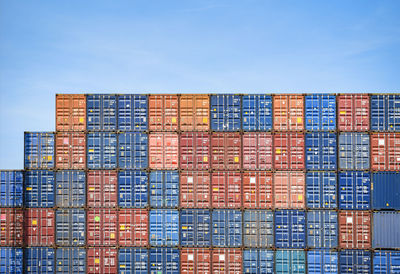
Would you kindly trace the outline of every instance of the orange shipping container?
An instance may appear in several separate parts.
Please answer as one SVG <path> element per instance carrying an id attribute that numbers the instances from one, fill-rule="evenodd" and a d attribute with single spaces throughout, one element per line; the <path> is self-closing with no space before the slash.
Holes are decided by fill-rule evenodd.
<path id="1" fill-rule="evenodd" d="M 180 95 L 180 118 L 179 116 L 180 123 L 180 131 L 209 131 L 209 95 Z"/>
<path id="2" fill-rule="evenodd" d="M 274 150 L 275 158 L 274 156 L 275 164 L 275 169 L 280 170 L 301 170 L 305 168 L 305 161 L 304 138 L 305 140 L 304 134 L 298 133 L 280 133 L 274 135 Z"/>
<path id="3" fill-rule="evenodd" d="M 368 131 L 370 127 L 370 111 L 369 96 L 364 94 L 346 94 L 337 96 L 338 120 L 337 122 L 339 131 Z"/>
<path id="4" fill-rule="evenodd" d="M 305 174 L 302 172 L 290 172 L 287 171 L 283 172 L 276 172 L 274 175 L 274 198 L 275 208 L 294 209 L 305 208 Z"/>
<path id="5" fill-rule="evenodd" d="M 246 208 L 271 209 L 273 206 L 273 177 L 271 172 L 265 172 L 261 171 L 253 172 L 244 172 L 243 177 L 243 206 Z"/>
<path id="6" fill-rule="evenodd" d="M 189 274 L 206 273 L 211 273 L 211 250 L 206 248 L 183 248 L 181 251 L 181 273 Z"/>
<path id="7" fill-rule="evenodd" d="M 188 208 L 208 208 L 211 206 L 210 183 L 210 173 L 201 171 L 182 171 L 180 177 L 180 203 L 181 207 Z"/>
<path id="8" fill-rule="evenodd" d="M 86 169 L 86 138 L 85 133 L 71 132 L 66 132 L 62 133 L 60 132 L 56 134 L 56 169 Z"/>
<path id="9" fill-rule="evenodd" d="M 272 170 L 273 154 L 273 141 L 272 134 L 268 133 L 245 133 L 243 136 L 243 168 L 249 170 Z"/>
<path id="10" fill-rule="evenodd" d="M 371 247 L 371 213 L 367 211 L 339 211 L 339 247 L 346 249 L 367 249 Z"/>
<path id="11" fill-rule="evenodd" d="M 371 166 L 373 170 L 380 171 L 400 171 L 400 133 L 371 133 Z"/>
<path id="12" fill-rule="evenodd" d="M 241 137 L 239 133 L 218 133 L 214 132 L 211 136 L 212 156 L 212 168 L 215 170 L 239 170 L 241 166 Z"/>
<path id="13" fill-rule="evenodd" d="M 149 135 L 149 167 L 152 169 L 178 169 L 179 157 L 178 134 L 174 133 L 153 133 Z"/>
<path id="14" fill-rule="evenodd" d="M 212 180 L 212 208 L 241 208 L 241 199 L 242 195 L 241 190 L 241 176 L 240 172 L 235 172 L 224 171 L 220 172 L 213 172 L 211 176 Z"/>
<path id="15" fill-rule="evenodd" d="M 56 94 L 56 131 L 82 131 L 86 130 L 86 96 L 81 94 Z"/>
<path id="16" fill-rule="evenodd" d="M 273 95 L 273 116 L 274 118 L 273 127 L 275 131 L 285 131 L 289 130 L 296 131 L 300 131 L 304 129 L 304 95 Z"/>
<path id="17" fill-rule="evenodd" d="M 154 131 L 174 131 L 178 130 L 178 95 L 149 95 L 149 130 Z"/>

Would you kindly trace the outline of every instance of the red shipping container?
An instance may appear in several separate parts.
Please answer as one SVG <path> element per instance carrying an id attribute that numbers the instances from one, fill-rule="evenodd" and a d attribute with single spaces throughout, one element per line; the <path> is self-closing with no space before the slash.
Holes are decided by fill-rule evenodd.
<path id="1" fill-rule="evenodd" d="M 118 267 L 117 260 L 118 254 L 117 249 L 113 248 L 89 248 L 87 251 L 87 273 L 105 274 L 112 273 L 118 273 Z"/>
<path id="2" fill-rule="evenodd" d="M 224 171 L 219 172 L 213 172 L 211 176 L 212 180 L 212 208 L 241 208 L 241 199 L 242 195 L 241 188 L 241 176 L 240 172 Z"/>
<path id="3" fill-rule="evenodd" d="M 304 134 L 298 133 L 280 133 L 274 135 L 274 158 L 275 162 L 274 164 L 276 170 L 303 170 L 305 167 L 305 161 Z"/>
<path id="4" fill-rule="evenodd" d="M 174 131 L 178 130 L 178 95 L 149 95 L 149 130 L 154 131 Z"/>
<path id="5" fill-rule="evenodd" d="M 14 208 L 0 208 L 0 246 L 22 246 L 23 242 L 23 210 Z"/>
<path id="6" fill-rule="evenodd" d="M 211 273 L 211 250 L 206 248 L 182 248 L 180 256 L 181 264 L 181 273 L 191 274 L 204 273 Z"/>
<path id="7" fill-rule="evenodd" d="M 274 130 L 279 131 L 287 131 L 285 130 L 294 131 L 299 131 L 304 130 L 304 95 L 273 95 L 273 115 L 274 119 L 273 122 L 273 126 Z"/>
<path id="8" fill-rule="evenodd" d="M 243 168 L 249 170 L 271 170 L 273 161 L 273 141 L 272 134 L 268 133 L 243 133 Z"/>
<path id="9" fill-rule="evenodd" d="M 242 250 L 235 248 L 217 248 L 212 250 L 212 274 L 226 274 L 230 273 L 235 274 L 242 273 Z"/>
<path id="10" fill-rule="evenodd" d="M 192 132 L 188 133 L 182 133 L 180 136 L 180 169 L 197 170 L 203 170 L 211 168 L 209 162 L 210 156 L 210 138 L 209 134 L 205 133 L 199 133 Z"/>
<path id="11" fill-rule="evenodd" d="M 180 129 L 182 131 L 209 131 L 209 95 L 199 94 L 197 95 L 180 95 Z"/>
<path id="12" fill-rule="evenodd" d="M 188 208 L 210 208 L 211 204 L 210 185 L 210 173 L 201 171 L 182 171 L 180 177 L 180 203 L 181 207 Z"/>
<path id="13" fill-rule="evenodd" d="M 246 208 L 271 209 L 273 206 L 273 177 L 271 172 L 248 172 L 243 172 L 243 206 Z"/>
<path id="14" fill-rule="evenodd" d="M 239 170 L 241 167 L 241 137 L 239 133 L 215 133 L 217 132 L 211 134 L 212 158 L 212 168 L 215 170 Z"/>
<path id="15" fill-rule="evenodd" d="M 400 133 L 371 133 L 371 169 L 378 171 L 400 171 Z"/>
<path id="16" fill-rule="evenodd" d="M 305 173 L 301 172 L 291 172 L 286 171 L 282 172 L 278 172 L 274 173 L 274 208 L 296 209 L 301 208 L 305 208 Z"/>
<path id="17" fill-rule="evenodd" d="M 103 170 L 99 171 L 95 170 L 92 170 L 87 173 L 87 188 L 88 186 L 87 195 L 87 203 L 88 207 L 116 207 L 118 203 L 118 188 L 117 171 L 109 171 Z"/>
<path id="18" fill-rule="evenodd" d="M 339 247 L 346 249 L 367 249 L 371 247 L 371 213 L 367 211 L 339 211 Z"/>
<path id="19" fill-rule="evenodd" d="M 52 246 L 54 243 L 54 232 L 55 214 L 53 209 L 45 208 L 30 208 L 25 210 L 24 225 L 24 237 L 28 246 Z"/>
<path id="20" fill-rule="evenodd" d="M 56 94 L 56 131 L 82 131 L 86 130 L 86 96 L 81 94 Z"/>
<path id="21" fill-rule="evenodd" d="M 153 133 L 149 135 L 149 167 L 153 169 L 177 169 L 179 160 L 179 147 L 178 134 L 174 133 Z"/>
<path id="22" fill-rule="evenodd" d="M 144 209 L 122 209 L 118 212 L 119 234 L 119 246 L 148 246 L 148 230 L 149 214 L 148 210 Z"/>
<path id="23" fill-rule="evenodd" d="M 85 133 L 70 132 L 68 133 L 56 133 L 56 168 L 59 169 L 86 169 L 86 137 Z"/>
<path id="24" fill-rule="evenodd" d="M 345 94 L 337 96 L 338 114 L 338 131 L 368 131 L 370 127 L 370 113 L 369 96 L 365 94 Z"/>
<path id="25" fill-rule="evenodd" d="M 87 212 L 87 242 L 89 246 L 113 246 L 117 244 L 117 210 L 111 209 L 89 209 Z"/>

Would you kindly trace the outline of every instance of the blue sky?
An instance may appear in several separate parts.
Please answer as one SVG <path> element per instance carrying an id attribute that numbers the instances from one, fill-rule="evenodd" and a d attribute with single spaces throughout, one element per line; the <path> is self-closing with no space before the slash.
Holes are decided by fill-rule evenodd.
<path id="1" fill-rule="evenodd" d="M 173 93 L 196 92 L 202 93 L 217 92 L 266 93 L 279 92 L 399 92 L 400 36 L 400 1 L 299 1 L 295 0 L 269 1 L 234 1 L 230 0 L 206 1 L 74 1 L 39 1 L 35 0 L 19 1 L 0 0 L 0 124 L 1 128 L 0 145 L 0 169 L 23 169 L 23 131 L 54 131 L 54 93 L 109 93 L 169 92 Z"/>

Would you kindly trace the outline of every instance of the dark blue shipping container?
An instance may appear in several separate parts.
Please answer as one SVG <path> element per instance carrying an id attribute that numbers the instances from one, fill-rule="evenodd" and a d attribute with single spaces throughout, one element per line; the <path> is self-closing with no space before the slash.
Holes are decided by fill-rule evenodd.
<path id="1" fill-rule="evenodd" d="M 370 251 L 358 250 L 341 250 L 339 253 L 339 273 L 356 274 L 361 274 L 359 273 L 367 274 L 371 274 L 371 255 Z"/>
<path id="2" fill-rule="evenodd" d="M 215 131 L 237 131 L 241 129 L 241 101 L 239 95 L 211 95 L 211 129 Z"/>
<path id="3" fill-rule="evenodd" d="M 55 273 L 55 252 L 53 248 L 41 247 L 35 247 L 31 248 L 25 248 L 24 253 L 25 272 L 32 273 Z"/>
<path id="4" fill-rule="evenodd" d="M 336 248 L 338 245 L 338 215 L 336 211 L 328 210 L 316 211 L 318 210 L 307 211 L 307 248 Z"/>
<path id="5" fill-rule="evenodd" d="M 92 131 L 102 130 L 113 131 L 117 129 L 117 99 L 115 95 L 103 94 L 99 94 L 97 95 L 87 95 L 87 130 L 94 130 Z"/>
<path id="6" fill-rule="evenodd" d="M 400 273 L 400 252 L 398 251 L 377 251 L 374 253 L 373 260 L 373 273 L 379 274 L 383 274 Z"/>
<path id="7" fill-rule="evenodd" d="M 243 130 L 248 131 L 270 131 L 272 128 L 272 96 L 266 95 L 243 95 L 242 100 L 242 126 Z"/>
<path id="8" fill-rule="evenodd" d="M 64 273 L 66 274 L 71 273 L 86 274 L 86 250 L 83 248 L 56 248 L 56 273 Z"/>
<path id="9" fill-rule="evenodd" d="M 370 209 L 371 191 L 371 186 L 370 173 L 353 171 L 351 172 L 342 172 L 338 174 L 339 202 L 339 209 L 354 210 L 366 210 Z"/>
<path id="10" fill-rule="evenodd" d="M 212 210 L 212 245 L 222 247 L 238 247 L 242 245 L 242 215 L 241 211 L 237 210 L 223 209 Z"/>
<path id="11" fill-rule="evenodd" d="M 118 258 L 119 266 L 118 265 L 119 273 L 124 274 L 148 274 L 148 250 L 143 248 L 119 248 Z"/>
<path id="12" fill-rule="evenodd" d="M 61 207 L 84 207 L 86 204 L 86 175 L 84 171 L 63 170 L 56 172 L 56 191 L 55 196 L 56 202 L 56 206 Z"/>
<path id="13" fill-rule="evenodd" d="M 400 95 L 371 95 L 371 131 L 400 131 Z"/>
<path id="14" fill-rule="evenodd" d="M 337 208 L 337 180 L 336 173 L 332 172 L 306 172 L 306 199 L 308 208 L 323 208 L 330 209 Z"/>
<path id="15" fill-rule="evenodd" d="M 276 274 L 301 274 L 306 273 L 306 260 L 305 251 L 301 250 L 278 250 L 276 251 L 275 260 Z"/>
<path id="16" fill-rule="evenodd" d="M 9 274 L 22 274 L 23 272 L 23 252 L 22 248 L 2 247 L 0 247 L 0 273 Z"/>
<path id="17" fill-rule="evenodd" d="M 33 171 L 27 171 L 25 175 L 25 206 L 35 208 L 49 208 L 54 206 L 55 197 L 54 193 L 54 189 L 55 177 L 53 171 L 43 170 L 35 170 Z"/>
<path id="18" fill-rule="evenodd" d="M 24 165 L 25 169 L 49 169 L 54 168 L 54 147 L 54 133 L 48 132 L 25 132 L 24 137 Z"/>
<path id="19" fill-rule="evenodd" d="M 305 136 L 306 165 L 307 170 L 337 170 L 337 141 L 336 134 L 334 133 L 318 132 L 320 133 L 307 133 Z"/>
<path id="20" fill-rule="evenodd" d="M 373 223 L 372 248 L 400 248 L 400 212 L 386 212 L 383 211 L 379 212 L 373 212 Z"/>
<path id="21" fill-rule="evenodd" d="M 23 171 L 4 170 L 0 170 L 0 207 L 21 207 L 23 204 Z"/>
<path id="22" fill-rule="evenodd" d="M 156 209 L 158 210 L 150 210 L 150 245 L 155 246 L 175 246 L 179 245 L 179 214 L 178 210 Z"/>
<path id="23" fill-rule="evenodd" d="M 306 216 L 305 211 L 297 210 L 276 210 L 275 213 L 275 248 L 306 248 Z"/>
<path id="24" fill-rule="evenodd" d="M 311 251 L 307 251 L 308 274 L 334 274 L 338 273 L 338 252 L 334 251 L 324 250 L 309 250 Z"/>
<path id="25" fill-rule="evenodd" d="M 87 134 L 87 167 L 90 169 L 113 169 L 117 168 L 117 134 L 108 132 L 102 133 L 91 133 Z"/>
<path id="26" fill-rule="evenodd" d="M 148 99 L 147 95 L 118 95 L 118 129 L 122 131 L 144 131 L 148 129 L 148 123 L 147 119 L 148 111 Z"/>
<path id="27" fill-rule="evenodd" d="M 167 207 L 169 208 L 178 207 L 179 203 L 179 175 L 178 171 L 151 171 L 150 174 L 150 207 L 163 208 Z"/>
<path id="28" fill-rule="evenodd" d="M 119 171 L 118 174 L 118 188 L 119 194 L 118 203 L 120 207 L 129 208 L 129 207 L 140 208 L 146 207 L 148 204 L 148 176 L 146 172 L 140 171 Z"/>
<path id="29" fill-rule="evenodd" d="M 119 168 L 124 169 L 144 169 L 148 167 L 148 135 L 144 133 L 120 133 L 118 136 L 119 151 L 118 153 L 119 157 L 118 160 Z"/>
<path id="30" fill-rule="evenodd" d="M 400 173 L 396 172 L 378 172 L 376 173 L 372 173 L 372 183 L 371 187 L 372 195 L 372 205 L 373 209 L 389 209 L 400 210 Z"/>
<path id="31" fill-rule="evenodd" d="M 327 94 L 311 94 L 305 96 L 305 126 L 306 130 L 312 130 L 310 131 L 319 130 L 330 131 L 336 129 L 336 96 Z"/>
<path id="32" fill-rule="evenodd" d="M 265 249 L 245 249 L 243 252 L 243 273 L 256 274 L 274 274 L 274 251 Z"/>
<path id="33" fill-rule="evenodd" d="M 57 209 L 56 212 L 56 222 L 55 226 L 56 238 L 56 244 L 59 246 L 85 246 L 86 224 L 86 214 L 84 209 Z"/>
<path id="34" fill-rule="evenodd" d="M 180 257 L 178 249 L 170 248 L 151 248 L 149 254 L 150 274 L 176 274 L 180 273 Z"/>
<path id="35" fill-rule="evenodd" d="M 343 170 L 365 170 L 370 168 L 370 139 L 368 133 L 350 132 L 348 133 L 343 133 L 339 134 L 339 168 Z"/>
<path id="36" fill-rule="evenodd" d="M 198 247 L 209 246 L 211 245 L 211 215 L 210 210 L 200 209 L 182 209 L 180 213 L 181 245 L 184 246 Z"/>
<path id="37" fill-rule="evenodd" d="M 269 210 L 245 210 L 243 214 L 243 241 L 245 247 L 273 247 L 274 243 L 274 233 L 273 212 Z"/>

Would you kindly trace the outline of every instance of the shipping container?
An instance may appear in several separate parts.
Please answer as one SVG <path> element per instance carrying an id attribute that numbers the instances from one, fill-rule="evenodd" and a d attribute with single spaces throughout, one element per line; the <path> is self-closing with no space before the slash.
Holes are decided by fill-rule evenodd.
<path id="1" fill-rule="evenodd" d="M 4 247 L 0 247 L 0 273 L 9 274 L 22 274 L 23 272 L 23 252 L 22 248 Z"/>
<path id="2" fill-rule="evenodd" d="M 149 167 L 152 169 L 175 169 L 179 168 L 179 140 L 178 134 L 174 133 L 153 133 L 149 135 Z"/>
<path id="3" fill-rule="evenodd" d="M 24 165 L 25 169 L 51 169 L 55 167 L 54 160 L 54 153 L 55 137 L 54 133 L 50 132 L 24 132 Z"/>
<path id="4" fill-rule="evenodd" d="M 212 245 L 216 247 L 240 247 L 242 244 L 242 212 L 238 210 L 226 209 L 218 209 L 212 211 Z"/>
<path id="5" fill-rule="evenodd" d="M 150 210 L 150 245 L 155 246 L 175 246 L 179 245 L 179 210 L 157 209 L 155 210 Z"/>
<path id="6" fill-rule="evenodd" d="M 307 248 L 337 248 L 338 244 L 338 215 L 336 211 L 330 210 L 312 210 L 307 212 Z"/>
<path id="7" fill-rule="evenodd" d="M 182 171 L 180 174 L 180 206 L 184 208 L 211 208 L 211 198 L 210 192 L 211 188 L 210 183 L 210 173 L 203 171 Z"/>
<path id="8" fill-rule="evenodd" d="M 119 246 L 148 246 L 148 234 L 149 218 L 149 214 L 148 210 L 144 209 L 121 209 L 118 211 L 119 239 Z"/>
<path id="9" fill-rule="evenodd" d="M 23 210 L 19 208 L 0 208 L 0 246 L 23 246 Z"/>
<path id="10" fill-rule="evenodd" d="M 149 95 L 149 129 L 152 131 L 174 131 L 178 130 L 179 121 L 178 120 L 179 116 L 178 97 L 177 95 Z"/>
<path id="11" fill-rule="evenodd" d="M 62 133 L 58 132 L 56 135 L 56 169 L 86 169 L 86 134 L 77 132 Z"/>
<path id="12" fill-rule="evenodd" d="M 243 273 L 256 274 L 274 274 L 274 251 L 265 249 L 244 249 L 243 252 Z"/>
<path id="13" fill-rule="evenodd" d="M 186 170 L 208 170 L 210 167 L 210 136 L 208 133 L 194 132 L 186 132 L 181 134 L 180 135 L 180 168 Z"/>
<path id="14" fill-rule="evenodd" d="M 341 250 L 339 253 L 339 273 L 354 274 L 371 274 L 371 255 L 370 251 L 360 250 Z"/>
<path id="15" fill-rule="evenodd" d="M 206 248 L 182 248 L 180 252 L 180 263 L 181 269 L 180 273 L 191 274 L 196 274 L 200 273 L 209 274 L 211 273 L 211 250 Z"/>
<path id="16" fill-rule="evenodd" d="M 337 135 L 334 133 L 320 132 L 318 133 L 307 133 L 305 136 L 306 170 L 316 170 L 318 171 L 323 170 L 337 170 Z"/>
<path id="17" fill-rule="evenodd" d="M 99 170 L 92 170 L 87 172 L 87 189 L 88 187 L 87 196 L 87 203 L 88 207 L 116 207 L 118 202 L 118 189 L 117 171 Z"/>
<path id="18" fill-rule="evenodd" d="M 87 273 L 99 274 L 118 273 L 118 253 L 116 248 L 87 248 Z"/>
<path id="19" fill-rule="evenodd" d="M 242 250 L 233 248 L 217 248 L 212 250 L 212 274 L 233 274 L 242 273 Z"/>
<path id="20" fill-rule="evenodd" d="M 244 133 L 242 138 L 243 148 L 243 169 L 250 170 L 271 170 L 273 167 L 273 138 L 271 133 L 265 133 L 263 132 L 259 133 L 254 132 L 252 133 Z"/>
<path id="21" fill-rule="evenodd" d="M 179 100 L 180 102 L 180 131 L 209 131 L 209 112 L 210 108 L 209 96 L 204 94 L 199 94 L 197 95 L 181 95 Z"/>
<path id="22" fill-rule="evenodd" d="M 269 210 L 245 210 L 243 213 L 243 245 L 246 247 L 255 247 L 272 248 L 274 244 L 274 220 L 273 212 Z"/>
<path id="23" fill-rule="evenodd" d="M 306 215 L 305 211 L 299 210 L 276 210 L 275 213 L 275 248 L 306 248 Z"/>
<path id="24" fill-rule="evenodd" d="M 362 172 L 352 171 L 350 172 L 340 172 L 338 175 L 338 187 L 339 205 L 339 209 L 354 210 L 366 210 L 370 209 L 371 205 L 371 180 L 369 172 Z"/>
<path id="25" fill-rule="evenodd" d="M 240 95 L 221 95 L 211 95 L 210 113 L 211 117 L 211 129 L 215 131 L 237 131 L 241 129 L 241 100 Z"/>
<path id="26" fill-rule="evenodd" d="M 52 246 L 55 242 L 55 226 L 55 213 L 53 209 L 43 208 L 32 208 L 30 209 L 26 209 L 24 213 L 24 239 L 28 246 Z"/>
<path id="27" fill-rule="evenodd" d="M 113 169 L 117 168 L 117 134 L 109 132 L 99 132 L 95 133 L 87 133 L 87 165 L 88 169 Z"/>
<path id="28" fill-rule="evenodd" d="M 275 257 L 275 264 L 276 274 L 306 274 L 306 256 L 304 250 L 290 250 L 277 250 Z"/>
<path id="29" fill-rule="evenodd" d="M 305 138 L 304 134 L 290 132 L 292 133 L 278 133 L 274 135 L 274 161 L 275 169 L 280 170 L 303 170 L 305 167 L 305 150 L 304 146 Z"/>
<path id="30" fill-rule="evenodd" d="M 243 204 L 244 208 L 254 208 L 271 209 L 273 206 L 273 177 L 272 172 L 256 171 L 247 171 L 243 173 L 242 183 L 243 185 Z"/>
<path id="31" fill-rule="evenodd" d="M 301 172 L 282 171 L 274 172 L 274 208 L 305 208 L 305 173 Z"/>
<path id="32" fill-rule="evenodd" d="M 80 94 L 56 94 L 56 131 L 82 131 L 86 130 L 86 95 Z"/>
<path id="33" fill-rule="evenodd" d="M 89 209 L 87 212 L 87 245 L 92 246 L 114 246 L 118 243 L 117 238 L 118 235 L 117 230 L 118 214 L 117 210 L 111 209 L 99 209 Z"/>
<path id="34" fill-rule="evenodd" d="M 146 131 L 148 128 L 148 122 L 147 118 L 148 114 L 148 99 L 147 95 L 124 94 L 118 96 L 118 130 L 123 131 Z"/>
<path id="35" fill-rule="evenodd" d="M 371 185 L 372 199 L 372 209 L 382 210 L 389 209 L 400 210 L 400 173 L 394 172 L 380 172 L 376 173 L 372 173 L 372 181 Z"/>
<path id="36" fill-rule="evenodd" d="M 241 137 L 240 133 L 212 133 L 211 137 L 212 157 L 212 168 L 215 170 L 239 170 L 241 167 Z"/>
<path id="37" fill-rule="evenodd" d="M 173 208 L 178 207 L 179 203 L 179 175 L 178 171 L 151 171 L 150 174 L 149 184 L 150 186 L 150 206 L 156 208 Z"/>
<path id="38" fill-rule="evenodd" d="M 339 273 L 338 270 L 338 251 L 333 251 L 325 250 L 319 249 L 321 250 L 311 250 L 307 251 L 307 261 L 308 269 L 307 274 L 335 274 Z"/>
<path id="39" fill-rule="evenodd" d="M 338 143 L 339 141 L 339 168 L 343 170 L 365 170 L 370 168 L 370 144 L 369 135 L 365 133 L 353 132 L 343 133 L 339 134 Z"/>
<path id="40" fill-rule="evenodd" d="M 367 249 L 371 247 L 371 213 L 368 211 L 349 211 L 339 211 L 339 215 L 338 219 L 339 223 L 339 247 L 343 249 Z"/>
<path id="41" fill-rule="evenodd" d="M 119 206 L 125 208 L 129 207 L 142 208 L 148 206 L 148 173 L 141 171 L 118 171 L 118 189 L 119 195 L 118 202 Z"/>
<path id="42" fill-rule="evenodd" d="M 22 207 L 23 203 L 23 172 L 16 170 L 0 170 L 0 207 Z"/>
<path id="43" fill-rule="evenodd" d="M 212 208 L 240 208 L 242 203 L 242 183 L 241 172 L 224 171 L 219 172 L 215 172 L 211 173 L 212 191 Z"/>
<path id="44" fill-rule="evenodd" d="M 379 171 L 400 171 L 400 133 L 372 133 L 370 139 L 371 137 L 371 169 Z"/>
<path id="45" fill-rule="evenodd" d="M 385 95 L 371 95 L 371 131 L 400 131 L 400 95 L 396 94 L 390 94 Z"/>
<path id="46" fill-rule="evenodd" d="M 193 247 L 197 246 L 201 247 L 206 246 L 210 246 L 211 240 L 211 217 L 210 210 L 200 209 L 182 209 L 180 212 L 180 216 L 181 246 L 189 246 Z"/>
<path id="47" fill-rule="evenodd" d="M 94 95 L 86 95 L 87 101 L 86 103 L 87 107 L 87 130 L 92 131 L 99 131 L 103 130 L 110 131 L 115 131 L 117 128 L 117 96 L 108 94 L 98 94 Z"/>
<path id="48" fill-rule="evenodd" d="M 27 171 L 25 175 L 25 207 L 43 207 L 53 207 L 55 198 L 54 190 L 54 186 L 55 180 L 53 171 L 43 170 L 35 170 L 31 171 Z"/>
<path id="49" fill-rule="evenodd" d="M 86 214 L 85 210 L 81 209 L 56 209 L 56 222 L 55 226 L 56 238 L 56 242 L 57 246 L 84 246 L 86 241 L 85 242 L 86 228 Z"/>
<path id="50" fill-rule="evenodd" d="M 274 118 L 273 127 L 275 131 L 299 131 L 304 130 L 304 95 L 273 95 L 273 116 Z"/>
<path id="51" fill-rule="evenodd" d="M 306 175 L 306 204 L 307 208 L 316 208 L 333 209 L 337 208 L 337 178 L 335 172 L 307 172 Z"/>
<path id="52" fill-rule="evenodd" d="M 75 248 L 56 248 L 56 272 L 66 274 L 72 273 L 85 274 L 86 272 L 86 250 L 83 248 L 79 248 L 73 247 Z"/>
<path id="53" fill-rule="evenodd" d="M 243 130 L 248 131 L 268 131 L 272 130 L 272 96 L 268 95 L 254 94 L 256 95 L 242 95 L 242 126 Z"/>
<path id="54" fill-rule="evenodd" d="M 152 248 L 149 252 L 149 256 L 150 274 L 179 274 L 180 270 L 180 253 L 178 249 L 172 248 Z"/>
<path id="55" fill-rule="evenodd" d="M 143 248 L 121 248 L 118 252 L 118 263 L 119 261 L 118 269 L 118 273 L 125 274 L 148 274 L 148 269 L 149 265 L 148 260 L 148 250 Z"/>
<path id="56" fill-rule="evenodd" d="M 118 136 L 118 144 L 119 148 L 118 153 L 118 167 L 121 169 L 144 169 L 148 167 L 148 135 L 144 133 L 119 133 Z"/>
<path id="57" fill-rule="evenodd" d="M 56 207 L 84 207 L 86 204 L 86 173 L 83 171 L 66 170 L 62 170 L 55 173 L 56 187 L 55 193 Z"/>
<path id="58" fill-rule="evenodd" d="M 373 273 L 379 274 L 383 274 L 400 273 L 400 252 L 398 251 L 375 251 L 373 257 Z"/>
<path id="59" fill-rule="evenodd" d="M 373 212 L 373 223 L 372 248 L 395 248 L 400 249 L 400 212 L 386 212 L 382 211 L 380 212 Z"/>
<path id="60" fill-rule="evenodd" d="M 55 251 L 53 248 L 39 247 L 33 247 L 31 248 L 26 248 L 24 251 L 24 265 L 25 273 L 47 273 L 45 274 L 55 273 L 56 268 L 55 265 Z"/>
<path id="61" fill-rule="evenodd" d="M 343 94 L 337 96 L 338 120 L 338 131 L 368 131 L 370 127 L 370 109 L 369 96 L 366 94 Z"/>
<path id="62" fill-rule="evenodd" d="M 321 130 L 322 131 L 331 131 L 336 129 L 336 96 L 328 94 L 311 94 L 305 96 L 305 126 L 306 130 L 315 131 Z"/>

